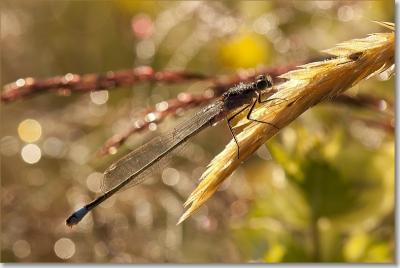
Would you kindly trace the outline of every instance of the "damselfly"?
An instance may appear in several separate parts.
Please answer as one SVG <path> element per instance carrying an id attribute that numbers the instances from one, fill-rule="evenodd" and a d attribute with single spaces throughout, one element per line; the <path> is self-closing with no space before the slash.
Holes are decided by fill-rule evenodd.
<path id="1" fill-rule="evenodd" d="M 260 75 L 251 83 L 240 83 L 234 86 L 224 93 L 220 99 L 202 109 L 173 129 L 162 134 L 119 160 L 110 166 L 103 174 L 101 189 L 104 194 L 73 213 L 66 221 L 66 225 L 71 227 L 79 223 L 88 212 L 103 202 L 116 193 L 136 185 L 148 179 L 171 163 L 175 157 L 179 155 L 182 151 L 196 135 L 208 126 L 213 126 L 223 119 L 227 119 L 228 126 L 238 147 L 238 157 L 240 160 L 240 149 L 230 121 L 246 109 L 250 108 L 246 119 L 267 124 L 277 128 L 274 124 L 253 119 L 250 116 L 257 102 L 262 103 L 261 97 L 263 92 L 270 93 L 272 86 L 272 79 L 268 76 Z"/>

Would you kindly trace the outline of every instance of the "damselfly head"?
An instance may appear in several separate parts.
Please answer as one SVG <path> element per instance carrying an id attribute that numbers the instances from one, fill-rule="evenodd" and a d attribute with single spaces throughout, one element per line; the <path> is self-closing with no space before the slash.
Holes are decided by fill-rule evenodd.
<path id="1" fill-rule="evenodd" d="M 263 90 L 272 86 L 272 79 L 268 74 L 267 76 L 263 75 L 258 75 L 255 81 L 256 81 L 256 85 L 259 90 Z"/>

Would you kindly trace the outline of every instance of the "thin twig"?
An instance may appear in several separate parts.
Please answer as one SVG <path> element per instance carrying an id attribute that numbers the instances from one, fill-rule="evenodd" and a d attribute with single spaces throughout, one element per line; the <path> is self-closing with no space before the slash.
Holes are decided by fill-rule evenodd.
<path id="1" fill-rule="evenodd" d="M 336 103 L 341 103 L 347 105 L 352 105 L 356 107 L 365 108 L 381 113 L 383 112 L 392 117 L 394 116 L 394 104 L 392 101 L 380 98 L 378 98 L 363 94 L 358 94 L 357 96 L 353 97 L 343 94 L 332 100 L 332 101 Z"/>
<path id="2" fill-rule="evenodd" d="M 50 78 L 44 79 L 27 78 L 18 80 L 4 86 L 1 96 L 1 102 L 4 103 L 22 99 L 41 93 L 52 90 L 57 90 L 62 95 L 69 96 L 72 91 L 81 92 L 87 92 L 107 89 L 111 89 L 117 87 L 130 86 L 135 83 L 145 81 L 149 81 L 172 82 L 176 83 L 188 80 L 204 80 L 212 78 L 202 74 L 179 71 L 168 70 L 164 70 L 156 72 L 150 66 L 142 66 L 131 70 L 110 71 L 105 74 L 88 74 L 81 76 L 77 74 L 73 74 L 69 73 L 63 76 L 58 76 Z"/>

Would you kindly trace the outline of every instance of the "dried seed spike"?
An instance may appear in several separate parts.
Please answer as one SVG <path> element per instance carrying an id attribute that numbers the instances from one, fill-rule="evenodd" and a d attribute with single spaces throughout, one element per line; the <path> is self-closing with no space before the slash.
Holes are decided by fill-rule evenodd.
<path id="1" fill-rule="evenodd" d="M 277 86 L 278 92 L 269 98 L 278 98 L 288 100 L 278 105 L 274 105 L 270 102 L 258 108 L 252 115 L 258 120 L 271 123 L 282 129 L 311 107 L 319 103 L 330 99 L 342 93 L 362 80 L 389 68 L 394 64 L 395 37 L 393 33 L 378 33 L 370 35 L 363 39 L 355 39 L 339 44 L 333 48 L 323 51 L 338 57 L 330 60 L 303 65 L 301 69 L 289 72 L 280 76 L 289 80 Z M 259 124 L 242 119 L 237 125 L 248 125 L 237 137 L 241 150 L 241 160 L 236 159 L 236 145 L 232 140 L 222 152 L 214 158 L 201 178 L 201 182 L 185 203 L 185 207 L 192 202 L 191 206 L 181 217 L 178 224 L 187 218 L 203 204 L 236 169 L 242 162 L 268 140 L 278 133 L 277 129 L 265 124 Z M 394 23 L 376 22 L 387 28 L 394 30 Z"/>

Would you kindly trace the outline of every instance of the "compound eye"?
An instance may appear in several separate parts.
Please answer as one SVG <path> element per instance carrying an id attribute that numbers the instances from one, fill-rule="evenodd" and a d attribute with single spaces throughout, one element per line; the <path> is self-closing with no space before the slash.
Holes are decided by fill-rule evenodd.
<path id="1" fill-rule="evenodd" d="M 268 85 L 267 80 L 267 78 L 263 75 L 259 75 L 258 77 L 257 75 L 256 82 L 257 88 L 261 90 L 266 89 Z"/>
<path id="2" fill-rule="evenodd" d="M 256 85 L 259 90 L 261 90 L 266 89 L 266 88 L 271 86 L 272 84 L 269 76 L 268 78 L 264 75 L 259 75 L 258 77 L 257 75 L 256 81 Z"/>

